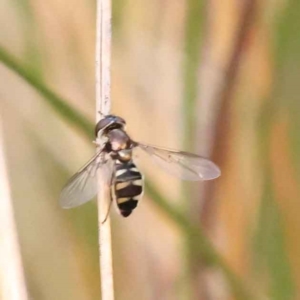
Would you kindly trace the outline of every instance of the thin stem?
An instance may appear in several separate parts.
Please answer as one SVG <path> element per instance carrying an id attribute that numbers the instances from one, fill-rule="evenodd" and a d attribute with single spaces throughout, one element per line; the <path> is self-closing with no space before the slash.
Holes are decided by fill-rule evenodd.
<path id="1" fill-rule="evenodd" d="M 84 133 L 84 136 L 87 136 L 89 140 L 94 137 L 93 136 L 91 128 L 93 124 L 87 120 L 83 115 L 78 112 L 69 104 L 67 100 L 62 98 L 44 83 L 39 77 L 35 76 L 33 72 L 23 65 L 12 55 L 0 45 L 0 61 L 8 67 L 8 68 L 16 73 L 23 79 L 37 90 L 57 113 L 67 121 Z"/>
<path id="2" fill-rule="evenodd" d="M 200 257 L 205 260 L 207 266 L 213 267 L 217 266 L 221 269 L 229 284 L 236 298 L 234 299 L 241 299 L 245 300 L 252 299 L 261 299 L 261 297 L 257 295 L 254 297 L 253 293 L 247 285 L 243 283 L 241 279 L 232 271 L 226 263 L 224 259 L 220 256 L 213 246 L 204 234 L 202 229 L 197 226 L 189 221 L 187 217 L 180 211 L 182 210 L 176 208 L 163 198 L 156 190 L 152 184 L 146 182 L 146 189 L 147 193 L 158 207 L 162 208 L 162 211 L 166 213 L 171 220 L 175 222 L 193 245 L 196 251 L 195 254 L 199 254 L 195 257 L 198 261 Z"/>
<path id="3" fill-rule="evenodd" d="M 220 85 L 216 93 L 215 98 L 210 100 L 212 102 L 217 103 L 219 114 L 214 123 L 211 123 L 209 127 L 215 130 L 207 133 L 212 137 L 211 141 L 212 155 L 211 154 L 212 160 L 222 167 L 227 155 L 228 148 L 228 136 L 230 120 L 230 109 L 232 105 L 232 98 L 239 72 L 240 63 L 243 59 L 243 55 L 247 49 L 247 43 L 250 37 L 251 31 L 254 25 L 257 14 L 257 0 L 246 0 L 241 8 L 239 28 L 233 42 L 232 52 L 227 64 L 227 65 L 224 75 L 224 81 L 219 83 Z M 204 204 L 202 208 L 201 219 L 203 224 L 208 228 L 211 221 L 212 213 L 215 203 L 213 196 L 217 182 L 213 182 L 204 192 L 202 200 Z"/>
<path id="4" fill-rule="evenodd" d="M 96 56 L 95 60 L 96 64 L 96 121 L 99 121 L 103 115 L 109 114 L 111 105 L 110 80 L 110 67 L 111 45 L 111 0 L 97 0 L 96 31 Z M 106 219 L 107 208 L 107 204 L 110 201 L 109 188 L 102 188 L 107 185 L 101 183 L 106 179 L 102 178 L 100 172 L 98 175 L 99 182 L 98 205 L 98 217 L 99 239 L 99 251 L 100 255 L 99 259 L 100 263 L 101 283 L 101 300 L 114 300 L 113 276 L 111 239 L 111 229 L 109 215 L 105 223 L 102 222 Z"/>
<path id="5" fill-rule="evenodd" d="M 18 243 L 17 231 L 15 222 L 12 202 L 6 167 L 1 124 L 0 125 L 0 200 L 0 249 L 1 253 L 0 258 L 0 298 L 10 300 L 16 299 L 21 300 L 27 300 L 28 298 L 25 282 L 21 257 L 19 244 Z"/>
<path id="6" fill-rule="evenodd" d="M 104 115 L 109 114 L 111 107 L 110 78 L 111 44 L 111 0 L 97 0 L 97 19 L 96 24 L 97 28 L 96 33 L 96 105 L 97 109 L 96 116 L 97 122 L 102 116 L 98 113 L 99 111 Z"/>

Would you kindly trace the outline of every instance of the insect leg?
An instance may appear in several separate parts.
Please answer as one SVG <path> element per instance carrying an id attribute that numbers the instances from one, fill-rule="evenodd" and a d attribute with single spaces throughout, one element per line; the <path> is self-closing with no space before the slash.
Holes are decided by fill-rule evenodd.
<path id="1" fill-rule="evenodd" d="M 103 221 L 102 220 L 102 224 L 104 224 L 106 222 L 110 212 L 113 200 L 114 200 L 114 196 L 112 190 L 113 184 L 114 186 L 115 173 L 114 171 L 111 178 L 110 187 L 110 201 L 108 209 L 105 217 Z"/>
<path id="2" fill-rule="evenodd" d="M 106 215 L 104 219 L 101 223 L 104 224 L 106 222 L 110 212 L 113 200 L 111 199 L 113 198 L 111 198 L 108 209 Z"/>

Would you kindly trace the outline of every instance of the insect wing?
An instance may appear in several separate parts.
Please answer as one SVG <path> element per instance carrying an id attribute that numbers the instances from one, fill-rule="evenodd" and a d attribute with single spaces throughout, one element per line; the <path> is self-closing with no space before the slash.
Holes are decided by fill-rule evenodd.
<path id="1" fill-rule="evenodd" d="M 205 180 L 209 180 L 214 179 L 220 176 L 221 172 L 218 166 L 211 161 L 205 158 L 198 155 L 186 152 L 162 148 L 157 147 L 138 143 L 138 146 L 150 155 L 155 162 L 166 171 L 175 176 L 184 180 L 194 181 Z"/>
<path id="2" fill-rule="evenodd" d="M 97 181 L 97 174 L 98 168 L 101 172 L 101 176 L 110 181 L 112 174 L 112 164 L 108 160 L 103 157 L 103 152 L 98 153 L 69 180 L 63 189 L 60 196 L 59 202 L 61 207 L 66 209 L 75 207 L 83 204 L 87 202 L 93 198 L 97 193 L 99 185 Z M 105 180 L 101 180 L 101 182 L 106 183 Z"/>

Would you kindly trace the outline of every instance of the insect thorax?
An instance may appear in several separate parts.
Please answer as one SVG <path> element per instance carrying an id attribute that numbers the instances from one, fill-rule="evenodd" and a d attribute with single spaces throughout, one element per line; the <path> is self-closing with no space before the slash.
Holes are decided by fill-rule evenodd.
<path id="1" fill-rule="evenodd" d="M 131 140 L 127 134 L 123 129 L 112 129 L 114 130 L 110 130 L 106 135 L 106 136 L 108 139 L 108 143 L 110 144 L 111 148 L 112 151 L 117 152 L 122 150 L 126 150 L 131 148 Z"/>

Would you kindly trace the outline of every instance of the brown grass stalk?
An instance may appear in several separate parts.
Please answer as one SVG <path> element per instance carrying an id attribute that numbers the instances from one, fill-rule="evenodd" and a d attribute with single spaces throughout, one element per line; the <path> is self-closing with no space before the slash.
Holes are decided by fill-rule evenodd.
<path id="1" fill-rule="evenodd" d="M 224 80 L 219 81 L 220 86 L 215 87 L 217 90 L 215 96 L 212 100 L 218 108 L 217 118 L 211 122 L 210 126 L 211 130 L 210 134 L 211 138 L 208 148 L 212 149 L 211 158 L 215 162 L 222 168 L 222 167 L 227 156 L 228 144 L 228 136 L 230 120 L 230 113 L 232 97 L 239 72 L 239 67 L 242 60 L 247 49 L 247 44 L 249 41 L 252 29 L 256 20 L 257 4 L 256 0 L 246 0 L 241 6 L 240 19 L 237 32 L 233 42 L 232 52 L 228 60 L 227 66 L 224 73 Z M 201 215 L 202 224 L 209 228 L 212 216 L 215 206 L 214 195 L 215 187 L 217 181 L 211 183 L 201 196 L 203 203 Z"/>
<path id="2" fill-rule="evenodd" d="M 111 36 L 111 0 L 97 0 L 96 31 L 96 121 L 99 121 L 103 115 L 109 114 L 111 105 L 110 78 Z M 111 233 L 110 218 L 108 217 L 105 223 L 101 223 L 105 218 L 107 211 L 107 205 L 110 201 L 108 188 L 103 190 L 104 183 L 103 185 L 101 181 L 105 180 L 99 176 L 99 182 L 98 205 L 98 217 L 99 239 L 99 251 L 100 255 L 99 259 L 100 263 L 101 283 L 101 300 L 114 300 L 113 274 L 111 238 Z"/>
<path id="3" fill-rule="evenodd" d="M 17 234 L 17 230 L 15 222 L 10 188 L 6 166 L 4 148 L 4 143 L 2 133 L 2 125 L 0 121 L 0 201 L 0 275 L 0 298 L 8 300 L 27 300 L 28 296 L 25 281 L 22 262 Z"/>

